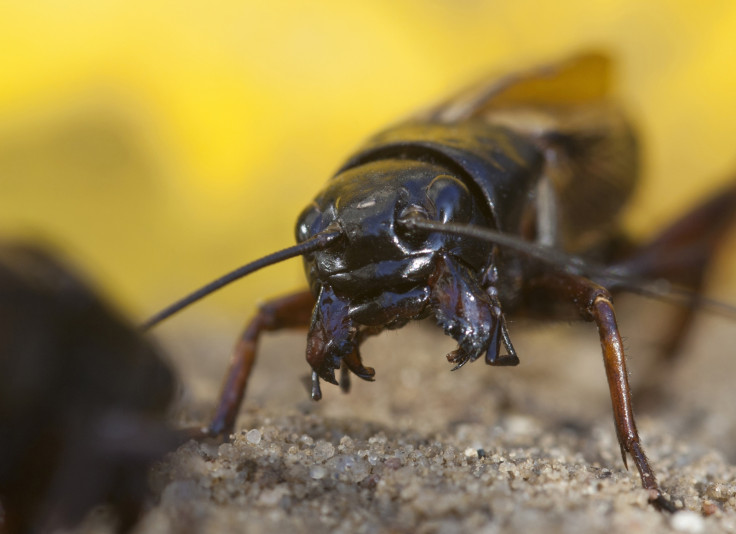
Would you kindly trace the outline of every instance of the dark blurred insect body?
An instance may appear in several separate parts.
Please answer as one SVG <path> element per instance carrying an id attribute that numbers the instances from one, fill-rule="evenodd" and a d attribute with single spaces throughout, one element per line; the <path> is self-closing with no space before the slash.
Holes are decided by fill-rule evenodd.
<path id="1" fill-rule="evenodd" d="M 136 520 L 147 493 L 149 464 L 179 443 L 178 433 L 166 424 L 167 409 L 174 392 L 174 375 L 155 348 L 107 304 L 101 300 L 83 280 L 56 258 L 35 246 L 7 243 L 0 245 L 0 511 L 0 533 L 49 532 L 76 524 L 95 505 L 110 504 L 118 518 L 118 529 L 127 531 Z"/>
<path id="2" fill-rule="evenodd" d="M 350 373 L 373 381 L 374 370 L 364 366 L 358 349 L 365 338 L 386 329 L 399 328 L 411 320 L 431 317 L 458 342 L 458 349 L 447 356 L 456 369 L 483 356 L 488 365 L 515 365 L 519 362 L 506 323 L 507 314 L 552 318 L 578 317 L 597 324 L 623 460 L 629 452 L 656 507 L 671 508 L 661 493 L 638 436 L 631 405 L 625 358 L 610 293 L 618 289 L 648 291 L 642 280 L 665 278 L 696 291 L 702 284 L 704 270 L 736 208 L 736 189 L 732 188 L 707 201 L 644 246 L 635 246 L 620 232 L 619 215 L 629 200 L 638 176 L 638 152 L 632 128 L 609 94 L 609 60 L 599 55 L 585 55 L 557 65 L 509 76 L 468 90 L 451 99 L 375 136 L 344 164 L 297 220 L 297 246 L 250 264 L 195 293 L 148 321 L 148 327 L 215 289 L 258 268 L 303 254 L 310 291 L 266 303 L 247 327 L 236 347 L 215 417 L 205 433 L 214 435 L 231 432 L 256 353 L 256 343 L 262 331 L 309 326 L 306 358 L 312 368 L 312 398 L 320 399 L 320 379 L 339 385 L 348 390 Z M 679 325 L 688 325 L 693 307 L 683 307 Z M 674 348 L 686 328 L 678 328 L 669 339 Z"/>

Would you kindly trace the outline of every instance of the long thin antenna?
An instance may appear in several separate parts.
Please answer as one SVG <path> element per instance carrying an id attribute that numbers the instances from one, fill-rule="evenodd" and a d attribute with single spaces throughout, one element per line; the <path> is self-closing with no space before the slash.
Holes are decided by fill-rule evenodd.
<path id="1" fill-rule="evenodd" d="M 415 216 L 410 216 L 396 222 L 408 229 L 419 229 L 465 236 L 497 244 L 535 258 L 549 264 L 560 266 L 572 274 L 585 272 L 606 270 L 604 267 L 595 266 L 581 258 L 550 247 L 523 240 L 518 237 L 491 229 L 470 225 L 454 223 L 444 223 Z"/>
<path id="2" fill-rule="evenodd" d="M 396 222 L 408 229 L 419 229 L 465 236 L 497 244 L 535 258 L 549 264 L 563 268 L 566 272 L 593 278 L 603 285 L 613 286 L 616 290 L 621 290 L 682 305 L 690 305 L 694 303 L 700 308 L 730 318 L 736 318 L 736 306 L 700 295 L 690 290 L 672 284 L 664 279 L 651 280 L 637 278 L 616 270 L 552 248 L 523 240 L 515 236 L 494 230 L 470 225 L 432 221 L 415 216 L 402 219 Z"/>
<path id="3" fill-rule="evenodd" d="M 342 235 L 339 231 L 328 230 L 312 237 L 299 244 L 287 248 L 268 255 L 236 269 L 211 282 L 162 310 L 144 322 L 141 326 L 141 330 L 147 330 L 186 307 L 225 286 L 260 269 L 291 258 L 326 248 Z"/>

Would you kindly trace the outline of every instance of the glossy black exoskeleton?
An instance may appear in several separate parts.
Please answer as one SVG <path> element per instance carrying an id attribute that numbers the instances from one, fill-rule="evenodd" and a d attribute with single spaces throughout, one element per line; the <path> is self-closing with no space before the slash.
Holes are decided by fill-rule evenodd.
<path id="1" fill-rule="evenodd" d="M 451 359 L 459 366 L 486 353 L 487 363 L 518 363 L 508 336 L 500 302 L 514 297 L 521 267 L 517 257 L 494 254 L 494 244 L 440 232 L 424 234 L 401 227 L 398 221 L 416 216 L 444 223 L 455 222 L 505 231 L 519 226 L 524 213 L 533 200 L 533 192 L 543 159 L 535 147 L 509 130 L 478 122 L 460 131 L 433 125 L 400 127 L 376 138 L 367 149 L 349 161 L 298 219 L 297 240 L 303 241 L 334 226 L 342 236 L 341 242 L 307 256 L 305 260 L 310 287 L 317 300 L 315 322 L 325 322 L 323 301 L 328 300 L 341 303 L 331 311 L 345 316 L 350 325 L 339 332 L 347 337 L 336 340 L 328 329 L 331 342 L 341 350 L 308 351 L 308 360 L 320 377 L 336 384 L 334 373 L 343 359 L 356 349 L 355 337 L 360 327 L 399 328 L 410 320 L 433 316 L 461 346 Z M 498 272 L 510 273 L 509 283 L 498 284 Z M 502 339 L 508 353 L 505 358 L 499 353 Z M 502 211 L 506 203 L 514 209 Z"/>
<path id="2" fill-rule="evenodd" d="M 152 462 L 179 443 L 178 432 L 167 426 L 166 415 L 175 387 L 173 372 L 154 346 L 94 292 L 82 278 L 54 256 L 34 245 L 3 243 L 0 247 L 0 504 L 0 533 L 49 532 L 76 524 L 91 507 L 109 503 L 118 517 L 118 529 L 125 532 L 134 524 L 148 492 L 148 468 Z"/>
<path id="3" fill-rule="evenodd" d="M 672 505 L 662 496 L 639 439 L 633 415 L 623 346 L 616 322 L 610 290 L 643 288 L 637 281 L 664 278 L 690 288 L 690 299 L 702 285 L 707 264 L 736 210 L 736 188 L 732 187 L 694 209 L 648 244 L 636 247 L 622 234 L 618 216 L 628 202 L 638 177 L 638 152 L 632 128 L 608 93 L 610 63 L 605 57 L 591 54 L 549 67 L 516 74 L 474 87 L 374 137 L 344 164 L 297 220 L 297 245 L 251 264 L 213 283 L 150 319 L 148 327 L 211 291 L 260 267 L 303 254 L 310 290 L 265 304 L 251 321 L 237 344 L 215 416 L 204 434 L 216 435 L 231 432 L 256 355 L 257 340 L 263 331 L 308 326 L 307 359 L 312 368 L 312 398 L 321 398 L 320 379 L 336 384 L 348 390 L 350 372 L 370 381 L 375 371 L 363 365 L 358 349 L 365 338 L 386 329 L 399 328 L 411 320 L 431 317 L 460 345 L 447 358 L 457 368 L 484 355 L 489 365 L 514 365 L 519 362 L 506 325 L 506 313 L 551 318 L 577 317 L 597 324 L 622 456 L 631 455 L 654 505 L 669 510 Z M 679 345 L 694 308 L 685 306 L 669 339 L 672 349 Z"/>

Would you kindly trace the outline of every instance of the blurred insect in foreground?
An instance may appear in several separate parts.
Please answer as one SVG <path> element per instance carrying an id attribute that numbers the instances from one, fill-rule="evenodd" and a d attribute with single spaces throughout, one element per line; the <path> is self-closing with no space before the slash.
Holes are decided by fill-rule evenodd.
<path id="1" fill-rule="evenodd" d="M 348 390 L 350 372 L 365 380 L 374 380 L 374 369 L 364 366 L 358 349 L 366 337 L 405 325 L 410 320 L 432 317 L 460 346 L 446 357 L 456 369 L 485 355 L 487 365 L 506 366 L 519 364 L 507 326 L 506 315 L 521 314 L 543 318 L 577 317 L 597 324 L 623 463 L 629 453 L 656 508 L 673 509 L 662 495 L 639 438 L 632 409 L 624 352 L 614 313 L 611 291 L 628 290 L 692 304 L 703 282 L 704 271 L 736 209 L 736 186 L 700 205 L 648 243 L 637 247 L 621 233 L 618 217 L 630 198 L 638 173 L 637 145 L 631 126 L 608 95 L 610 64 L 606 57 L 589 54 L 556 65 L 509 76 L 470 89 L 412 119 L 379 133 L 349 159 L 297 219 L 296 236 L 299 244 L 245 266 L 199 290 L 147 321 L 148 328 L 212 291 L 259 268 L 302 254 L 310 290 L 264 304 L 244 331 L 236 347 L 213 420 L 204 432 L 210 436 L 231 433 L 263 331 L 309 326 L 306 357 L 312 368 L 312 398 L 321 398 L 320 379 L 338 385 Z M 668 345 L 676 349 L 693 314 L 693 306 L 684 306 Z M 645 281 L 663 279 L 690 289 L 662 291 Z"/>
<path id="2" fill-rule="evenodd" d="M 92 506 L 108 503 L 116 511 L 119 531 L 128 530 L 136 520 L 147 491 L 147 477 L 149 464 L 178 443 L 176 433 L 165 424 L 166 409 L 174 393 L 174 376 L 155 349 L 68 268 L 36 247 L 8 243 L 0 245 L 0 533 L 48 532 L 77 523 Z"/>

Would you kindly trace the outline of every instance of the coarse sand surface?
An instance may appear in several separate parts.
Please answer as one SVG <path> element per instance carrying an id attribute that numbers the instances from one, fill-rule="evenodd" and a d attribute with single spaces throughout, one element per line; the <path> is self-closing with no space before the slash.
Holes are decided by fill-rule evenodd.
<path id="1" fill-rule="evenodd" d="M 234 434 L 228 442 L 189 442 L 165 458 L 151 473 L 152 503 L 136 529 L 137 533 L 319 532 L 374 533 L 621 532 L 736 532 L 736 370 L 734 320 L 702 314 L 675 364 L 657 363 L 657 345 L 670 310 L 667 306 L 632 297 L 624 300 L 617 313 L 627 347 L 640 434 L 663 491 L 680 511 L 672 516 L 651 508 L 631 460 L 626 471 L 617 444 L 595 326 L 584 324 L 511 324 L 511 333 L 522 364 L 515 368 L 492 368 L 477 360 L 452 373 L 444 356 L 455 344 L 430 323 L 419 323 L 369 339 L 361 350 L 365 364 L 376 368 L 376 381 L 370 384 L 354 377 L 349 395 L 324 382 L 321 402 L 310 401 L 303 380 L 309 370 L 303 356 L 305 336 L 302 332 L 266 336 Z M 176 416 L 185 424 L 203 424 L 214 402 L 236 330 L 192 326 L 166 326 L 159 334 L 181 372 L 185 391 Z M 88 517 L 79 532 L 105 531 L 105 515 L 99 512 Z"/>

